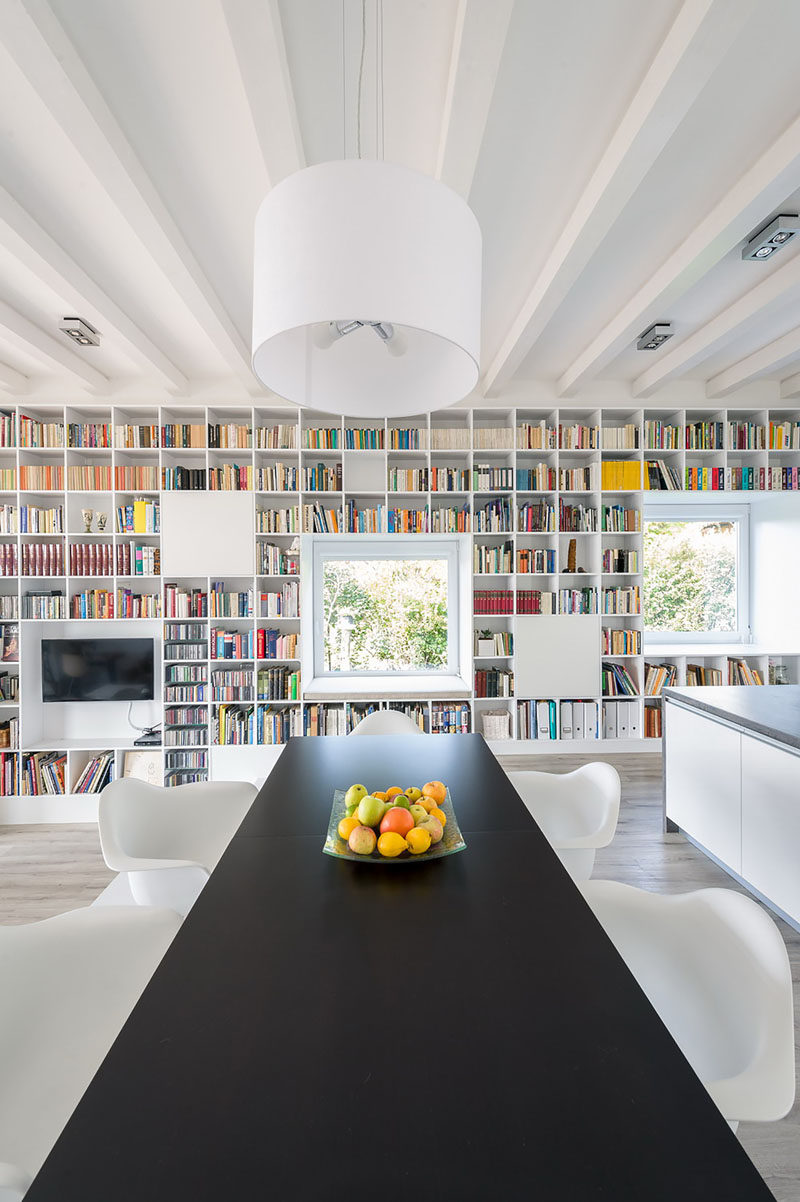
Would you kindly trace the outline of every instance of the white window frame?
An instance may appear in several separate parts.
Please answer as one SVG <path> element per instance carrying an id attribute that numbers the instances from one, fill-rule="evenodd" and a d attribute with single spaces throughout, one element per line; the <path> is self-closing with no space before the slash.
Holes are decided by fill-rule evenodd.
<path id="1" fill-rule="evenodd" d="M 303 670 L 306 679 L 349 682 L 355 680 L 373 683 L 377 694 L 382 684 L 402 678 L 418 680 L 423 676 L 431 681 L 431 691 L 435 691 L 436 681 L 463 677 L 471 647 L 469 643 L 470 626 L 464 606 L 471 602 L 471 551 L 468 537 L 461 535 L 394 535 L 372 534 L 304 536 L 301 545 L 301 594 L 311 598 L 311 613 L 303 612 L 301 642 Z M 447 563 L 448 642 L 447 664 L 436 670 L 419 671 L 355 670 L 347 672 L 326 669 L 324 659 L 323 560 L 408 559 L 445 559 Z"/>
<path id="2" fill-rule="evenodd" d="M 692 632 L 648 630 L 646 626 L 646 613 L 642 610 L 645 650 L 648 642 L 656 644 L 665 643 L 719 644 L 734 643 L 747 644 L 750 640 L 750 574 L 749 570 L 750 528 L 750 507 L 745 505 L 725 505 L 696 502 L 689 504 L 648 504 L 645 499 L 643 522 L 656 521 L 735 521 L 738 534 L 737 545 L 737 564 L 736 597 L 737 629 L 733 631 L 710 631 Z"/>

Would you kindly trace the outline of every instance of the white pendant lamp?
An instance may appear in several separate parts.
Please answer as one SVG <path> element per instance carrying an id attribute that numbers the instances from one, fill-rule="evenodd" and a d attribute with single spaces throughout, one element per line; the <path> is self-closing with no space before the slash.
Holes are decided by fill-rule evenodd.
<path id="1" fill-rule="evenodd" d="M 304 407 L 356 417 L 409 416 L 449 406 L 472 391 L 479 377 L 481 271 L 481 233 L 475 216 L 459 195 L 426 175 L 383 161 L 358 159 L 325 163 L 302 170 L 279 183 L 262 201 L 255 224 L 253 335 L 253 369 L 258 378 L 275 393 Z"/>

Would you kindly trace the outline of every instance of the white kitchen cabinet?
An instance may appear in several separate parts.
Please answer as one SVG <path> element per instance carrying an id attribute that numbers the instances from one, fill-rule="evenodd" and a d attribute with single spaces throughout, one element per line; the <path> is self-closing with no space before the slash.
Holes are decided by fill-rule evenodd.
<path id="1" fill-rule="evenodd" d="M 742 739 L 742 877 L 795 921 L 800 921 L 800 756 L 743 734 Z"/>
<path id="2" fill-rule="evenodd" d="M 741 736 L 739 732 L 697 711 L 692 712 L 670 701 L 666 706 L 665 775 L 666 781 L 666 816 L 684 831 L 736 873 L 741 873 Z"/>

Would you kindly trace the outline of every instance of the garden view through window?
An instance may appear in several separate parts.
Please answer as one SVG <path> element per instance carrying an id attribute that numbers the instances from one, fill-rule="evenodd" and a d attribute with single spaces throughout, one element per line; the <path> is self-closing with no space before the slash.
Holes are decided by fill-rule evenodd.
<path id="1" fill-rule="evenodd" d="M 738 633 L 740 616 L 737 611 L 737 584 L 739 532 L 737 520 L 713 518 L 686 520 L 646 520 L 644 524 L 643 585 L 644 623 L 646 631 L 677 633 Z"/>
<path id="2" fill-rule="evenodd" d="M 395 558 L 323 559 L 323 611 L 324 663 L 327 672 L 445 672 L 448 666 L 448 614 L 447 609 L 448 563 L 446 558 Z"/>

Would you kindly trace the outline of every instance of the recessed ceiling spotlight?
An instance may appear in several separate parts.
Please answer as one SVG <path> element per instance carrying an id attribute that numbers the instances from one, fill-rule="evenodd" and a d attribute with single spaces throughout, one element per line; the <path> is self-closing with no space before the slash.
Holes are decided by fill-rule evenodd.
<path id="1" fill-rule="evenodd" d="M 761 261 L 768 258 L 788 242 L 793 239 L 800 229 L 800 219 L 798 215 L 784 214 L 777 217 L 756 234 L 751 236 L 742 252 L 742 259 Z"/>
<path id="2" fill-rule="evenodd" d="M 59 328 L 72 340 L 82 346 L 100 346 L 100 336 L 97 330 L 85 321 L 75 317 L 64 317 L 61 322 Z"/>
<path id="3" fill-rule="evenodd" d="M 657 349 L 672 336 L 673 330 L 670 323 L 659 323 L 652 326 L 642 333 L 638 339 L 636 345 L 638 350 L 650 350 Z"/>

